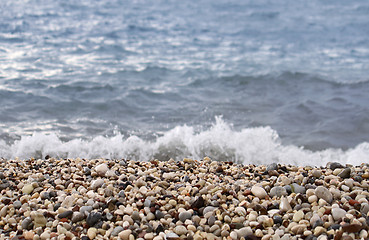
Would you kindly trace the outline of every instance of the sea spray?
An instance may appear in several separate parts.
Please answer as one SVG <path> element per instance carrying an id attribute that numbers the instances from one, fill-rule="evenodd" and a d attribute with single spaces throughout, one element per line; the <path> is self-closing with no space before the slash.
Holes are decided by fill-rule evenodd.
<path id="1" fill-rule="evenodd" d="M 4 142 L 0 142 L 0 153 L 3 158 L 19 158 L 23 159 L 32 157 L 43 158 L 47 155 L 60 158 L 101 158 L 114 159 L 121 158 L 144 161 L 148 161 L 155 158 L 162 160 L 168 160 L 172 158 L 179 160 L 188 157 L 200 160 L 206 156 L 218 161 L 232 161 L 245 164 L 259 164 L 280 163 L 298 165 L 306 165 L 321 166 L 333 161 L 358 165 L 369 160 L 369 143 L 365 142 L 345 151 L 341 149 L 327 149 L 320 151 L 311 151 L 298 146 L 282 144 L 277 132 L 269 127 L 245 128 L 238 131 L 233 129 L 232 125 L 225 122 L 222 118 L 218 117 L 212 127 L 206 130 L 196 131 L 194 127 L 184 125 L 175 127 L 153 140 L 146 140 L 134 135 L 126 137 L 121 134 L 109 137 L 99 136 L 89 140 L 75 139 L 68 141 L 63 141 L 54 133 L 50 134 L 36 133 L 30 136 L 25 136 L 9 145 Z"/>

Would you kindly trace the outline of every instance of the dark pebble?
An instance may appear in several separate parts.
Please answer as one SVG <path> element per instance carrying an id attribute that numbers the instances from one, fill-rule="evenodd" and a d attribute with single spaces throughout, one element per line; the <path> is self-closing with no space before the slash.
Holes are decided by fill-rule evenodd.
<path id="1" fill-rule="evenodd" d="M 102 217 L 101 213 L 97 212 L 91 212 L 90 214 L 89 212 L 88 218 L 87 216 L 86 222 L 90 227 L 94 226 L 101 218 Z"/>
<path id="2" fill-rule="evenodd" d="M 336 230 L 340 229 L 341 225 L 336 223 L 334 224 L 332 224 L 332 225 L 328 227 L 328 231 L 332 229 Z"/>
<path id="3" fill-rule="evenodd" d="M 64 218 L 69 218 L 73 215 L 73 211 L 69 210 L 67 211 L 66 211 L 58 215 L 58 217 L 59 219 Z"/>
<path id="4" fill-rule="evenodd" d="M 275 215 L 274 217 L 273 215 L 273 220 L 275 224 L 282 224 L 283 220 L 281 216 Z"/>
<path id="5" fill-rule="evenodd" d="M 345 178 L 349 178 L 351 175 L 351 169 L 349 168 L 345 168 L 342 172 L 338 174 L 338 176 L 345 179 Z"/>
<path id="6" fill-rule="evenodd" d="M 200 197 L 199 197 L 191 204 L 191 208 L 194 209 L 199 209 L 205 206 L 205 201 L 201 195 Z"/>
<path id="7" fill-rule="evenodd" d="M 312 227 L 313 229 L 317 227 L 318 226 L 323 226 L 324 222 L 323 221 L 319 219 L 320 220 L 315 221 Z"/>
<path id="8" fill-rule="evenodd" d="M 158 235 L 160 232 L 164 232 L 164 226 L 163 228 L 162 224 L 159 224 L 155 230 L 155 231 Z"/>
<path id="9" fill-rule="evenodd" d="M 155 216 L 157 220 L 159 220 L 163 218 L 164 217 L 164 213 L 159 210 L 156 210 L 155 212 Z"/>
<path id="10" fill-rule="evenodd" d="M 328 163 L 327 166 L 329 168 L 332 170 L 334 170 L 338 168 L 343 168 L 345 167 L 341 164 L 337 162 L 330 162 L 332 163 Z"/>

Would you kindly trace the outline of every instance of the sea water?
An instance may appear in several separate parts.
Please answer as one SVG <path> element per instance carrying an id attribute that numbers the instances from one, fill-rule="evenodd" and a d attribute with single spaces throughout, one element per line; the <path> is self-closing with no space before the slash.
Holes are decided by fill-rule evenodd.
<path id="1" fill-rule="evenodd" d="M 300 165 L 324 165 L 330 161 L 354 164 L 368 163 L 369 156 L 369 2 L 365 0 L 339 1 L 270 1 L 202 0 L 198 1 L 144 0 L 133 1 L 113 0 L 109 1 L 79 0 L 48 1 L 43 0 L 0 1 L 0 156 L 6 158 L 82 157 L 122 158 L 140 160 L 192 157 L 198 159 L 208 156 L 215 160 L 259 164 L 277 162 Z"/>

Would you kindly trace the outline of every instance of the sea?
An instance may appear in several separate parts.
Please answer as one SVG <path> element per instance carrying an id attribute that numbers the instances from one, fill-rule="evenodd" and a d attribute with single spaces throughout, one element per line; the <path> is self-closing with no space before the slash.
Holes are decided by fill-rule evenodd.
<path id="1" fill-rule="evenodd" d="M 244 164 L 262 164 L 279 163 L 303 166 L 324 166 L 329 162 L 357 165 L 369 162 L 369 0 L 287 0 L 283 1 L 261 0 L 190 0 L 186 1 L 164 0 L 151 1 L 147 0 L 14 0 L 0 2 L 0 157 L 7 159 L 52 158 L 88 158 L 125 159 L 145 161 L 191 158 L 201 161 L 205 155 L 216 161 L 232 161 Z"/>

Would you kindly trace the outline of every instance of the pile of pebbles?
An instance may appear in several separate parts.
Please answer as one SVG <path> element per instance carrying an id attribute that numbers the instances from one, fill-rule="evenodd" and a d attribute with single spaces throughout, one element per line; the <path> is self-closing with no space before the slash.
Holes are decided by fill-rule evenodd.
<path id="1" fill-rule="evenodd" d="M 213 161 L 207 157 L 200 161 L 190 159 L 162 161 L 154 160 L 149 162 L 97 159 L 93 160 L 79 159 L 60 159 L 0 160 L 0 239 L 72 239 L 173 240 L 184 239 L 197 240 L 206 239 L 210 240 L 221 239 L 233 240 L 242 239 L 282 240 L 293 239 L 368 239 L 369 221 L 368 187 L 369 165 L 353 166 L 330 163 L 325 167 L 300 167 L 277 164 L 255 166 Z"/>

